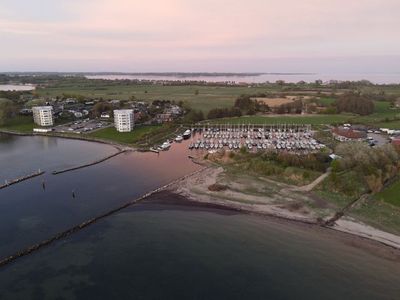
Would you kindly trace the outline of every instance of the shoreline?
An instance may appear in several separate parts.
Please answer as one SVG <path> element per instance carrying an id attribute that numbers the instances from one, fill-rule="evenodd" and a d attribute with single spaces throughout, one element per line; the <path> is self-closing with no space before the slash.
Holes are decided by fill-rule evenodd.
<path id="1" fill-rule="evenodd" d="M 235 214 L 242 214 L 256 217 L 278 224 L 288 224 L 291 226 L 296 226 L 308 230 L 312 230 L 318 234 L 333 238 L 347 245 L 358 248 L 374 255 L 393 261 L 400 262 L 400 249 L 382 243 L 378 241 L 349 233 L 340 231 L 313 223 L 272 215 L 254 212 L 242 209 L 231 207 L 216 203 L 197 201 L 177 193 L 169 188 L 160 191 L 143 200 L 140 205 L 159 205 L 162 207 L 154 209 L 162 209 L 165 205 L 167 209 L 176 207 L 181 210 L 194 210 L 217 213 L 226 215 Z M 141 209 L 139 205 L 130 209 Z"/>
<path id="2" fill-rule="evenodd" d="M 294 224 L 300 224 L 320 228 L 327 229 L 332 233 L 351 236 L 350 237 L 377 243 L 382 246 L 391 248 L 396 251 L 400 251 L 400 237 L 377 229 L 362 223 L 356 220 L 347 218 L 340 220 L 332 226 L 325 226 L 320 222 L 314 218 L 301 216 L 285 208 L 277 210 L 275 206 L 268 209 L 260 209 L 259 205 L 247 204 L 239 203 L 231 201 L 222 201 L 216 197 L 212 197 L 208 195 L 200 198 L 198 194 L 182 189 L 189 180 L 194 180 L 209 176 L 204 172 L 210 172 L 218 175 L 218 169 L 207 164 L 207 167 L 193 158 L 193 162 L 203 166 L 203 168 L 171 183 L 166 186 L 159 188 L 154 197 L 160 193 L 171 193 L 183 197 L 193 205 L 211 207 L 215 209 L 234 211 L 265 218 L 270 218 L 287 222 Z M 100 140 L 93 140 L 80 137 L 75 137 L 59 135 L 52 135 L 37 133 L 22 133 L 5 131 L 0 128 L 0 133 L 22 136 L 41 136 L 62 138 L 80 140 L 90 142 L 95 142 L 112 146 L 121 151 L 127 151 L 120 148 L 125 146 L 117 143 Z M 136 149 L 128 149 L 132 151 L 140 151 Z"/>
<path id="3" fill-rule="evenodd" d="M 116 142 L 100 139 L 90 137 L 82 136 L 74 136 L 55 133 L 48 134 L 44 133 L 26 133 L 6 130 L 0 128 L 0 134 L 5 134 L 19 136 L 36 136 L 51 137 L 68 139 L 73 140 L 80 140 L 82 141 L 98 143 L 107 145 L 112 146 L 117 149 L 117 150 L 122 151 L 123 149 L 133 151 L 141 151 L 141 150 L 132 146 L 118 143 Z"/>
<path id="4" fill-rule="evenodd" d="M 183 197 L 189 201 L 202 204 L 217 205 L 221 208 L 235 210 L 248 214 L 261 217 L 267 217 L 299 224 L 307 225 L 319 228 L 323 228 L 333 232 L 351 236 L 351 237 L 375 242 L 400 252 L 400 236 L 385 232 L 370 226 L 354 219 L 346 217 L 338 221 L 332 226 L 326 226 L 314 217 L 310 216 L 307 217 L 294 213 L 288 209 L 277 209 L 274 205 L 259 207 L 261 205 L 240 203 L 222 199 L 216 194 L 212 195 L 196 193 L 189 189 L 188 186 L 195 186 L 198 181 L 206 179 L 212 182 L 212 176 L 216 177 L 221 171 L 217 168 L 207 168 L 199 172 L 192 175 L 170 186 L 166 191 L 170 192 Z"/>

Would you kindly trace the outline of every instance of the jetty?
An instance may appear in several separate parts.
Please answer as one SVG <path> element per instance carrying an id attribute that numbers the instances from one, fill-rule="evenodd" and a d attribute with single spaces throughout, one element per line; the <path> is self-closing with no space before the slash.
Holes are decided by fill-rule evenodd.
<path id="1" fill-rule="evenodd" d="M 71 171 L 80 169 L 98 164 L 110 159 L 116 156 L 126 152 L 130 150 L 124 149 L 124 150 L 120 150 L 117 152 L 111 155 L 105 157 L 101 159 L 94 161 L 90 163 L 85 164 L 78 166 L 67 168 L 62 170 L 54 171 L 53 170 L 52 174 L 55 175 Z"/>
<path id="2" fill-rule="evenodd" d="M 21 182 L 35 177 L 43 175 L 45 172 L 46 171 L 41 171 L 39 168 L 39 170 L 31 174 L 24 176 L 11 180 L 6 180 L 4 184 L 0 185 L 0 189 L 3 189 L 10 186 Z"/>
<path id="3" fill-rule="evenodd" d="M 175 180 L 167 184 L 153 190 L 139 197 L 106 212 L 81 223 L 63 231 L 56 234 L 54 236 L 35 244 L 28 247 L 0 260 L 0 267 L 3 267 L 15 261 L 20 258 L 24 257 L 37 251 L 44 247 L 49 245 L 59 240 L 66 238 L 71 235 L 97 222 L 122 210 L 130 206 L 134 205 L 143 200 L 154 194 L 163 190 L 185 179 L 198 173 L 203 171 L 209 167 L 204 167 L 200 169 Z"/>

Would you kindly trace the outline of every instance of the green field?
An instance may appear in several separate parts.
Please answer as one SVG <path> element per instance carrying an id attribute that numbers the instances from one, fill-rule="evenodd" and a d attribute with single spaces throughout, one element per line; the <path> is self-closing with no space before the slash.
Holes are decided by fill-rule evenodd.
<path id="1" fill-rule="evenodd" d="M 323 114 L 305 115 L 262 115 L 246 116 L 231 118 L 227 118 L 211 120 L 208 122 L 215 124 L 227 123 L 234 124 L 302 124 L 318 125 L 337 124 L 348 123 L 357 124 L 357 123 L 380 127 L 384 127 L 396 129 L 400 129 L 400 120 L 386 122 L 386 120 L 391 120 L 398 117 L 400 118 L 400 110 L 390 108 L 390 102 L 375 102 L 375 111 L 373 114 L 366 116 L 361 116 L 342 113 L 343 114 L 327 115 Z"/>
<path id="2" fill-rule="evenodd" d="M 134 128 L 134 130 L 130 132 L 126 132 L 122 133 L 117 131 L 114 127 L 105 128 L 89 134 L 87 135 L 89 136 L 106 140 L 114 141 L 119 143 L 128 144 L 134 144 L 141 140 L 148 134 L 153 133 L 159 130 L 163 126 L 148 126 L 138 127 Z"/>
<path id="3" fill-rule="evenodd" d="M 297 115 L 285 115 L 279 116 L 259 115 L 254 116 L 245 116 L 233 118 L 227 118 L 211 120 L 208 122 L 215 124 L 227 123 L 232 124 L 307 124 L 314 125 L 327 124 L 342 123 L 350 121 L 355 116 L 349 115 L 309 115 L 305 116 Z"/>
<path id="4" fill-rule="evenodd" d="M 333 104 L 334 102 L 335 104 L 335 100 L 334 98 L 322 97 L 319 100 L 318 98 L 318 103 L 321 105 L 325 106 L 329 106 Z"/>
<path id="5" fill-rule="evenodd" d="M 113 99 L 129 99 L 133 96 L 139 101 L 167 100 L 184 101 L 192 108 L 197 110 L 201 110 L 207 114 L 210 109 L 219 108 L 231 107 L 238 96 L 242 94 L 250 94 L 272 92 L 264 87 L 255 87 L 251 88 L 245 87 L 223 87 L 201 86 L 174 86 L 152 85 L 135 85 L 131 84 L 123 85 L 108 85 L 100 86 L 78 85 L 61 85 L 54 87 L 49 87 L 37 89 L 36 93 L 40 96 L 62 96 L 63 94 L 74 95 L 80 95 L 94 98 Z M 198 90 L 198 95 L 195 95 L 196 90 Z"/>
<path id="6" fill-rule="evenodd" d="M 400 207 L 400 180 L 391 185 L 386 189 L 385 189 L 381 192 L 375 195 L 375 199 L 379 200 L 384 201 L 393 205 L 398 206 Z"/>
<path id="7" fill-rule="evenodd" d="M 8 130 L 13 131 L 24 133 L 32 133 L 34 127 L 39 127 L 33 123 L 33 121 L 32 116 L 18 116 L 8 121 L 7 122 L 7 123 L 1 126 L 0 125 L 0 129 Z"/>

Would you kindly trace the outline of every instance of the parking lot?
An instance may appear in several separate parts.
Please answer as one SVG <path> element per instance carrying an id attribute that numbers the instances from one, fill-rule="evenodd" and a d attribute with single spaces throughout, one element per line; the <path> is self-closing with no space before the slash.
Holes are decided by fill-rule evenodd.
<path id="1" fill-rule="evenodd" d="M 84 119 L 82 120 L 77 120 L 77 121 L 66 124 L 55 126 L 54 129 L 55 132 L 66 133 L 68 132 L 73 133 L 77 133 L 77 134 L 93 132 L 97 130 L 111 126 L 112 126 L 112 123 L 104 121 L 93 119 Z"/>
<path id="2" fill-rule="evenodd" d="M 371 145 L 380 146 L 384 145 L 390 142 L 390 140 L 386 134 L 378 133 L 370 133 L 369 131 L 367 139 Z"/>

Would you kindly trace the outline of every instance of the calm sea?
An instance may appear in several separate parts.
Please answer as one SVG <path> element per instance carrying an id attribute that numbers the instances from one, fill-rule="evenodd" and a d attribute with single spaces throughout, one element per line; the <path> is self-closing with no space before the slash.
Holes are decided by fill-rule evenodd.
<path id="1" fill-rule="evenodd" d="M 400 263 L 384 259 L 344 243 L 329 232 L 321 232 L 305 226 L 298 226 L 220 209 L 207 209 L 179 202 L 173 205 L 160 200 L 141 203 L 103 220 L 65 239 L 0 269 L 0 299 L 306 299 L 398 299 L 400 292 Z M 20 249 L 49 237 L 55 233 L 106 211 L 174 179 L 198 169 L 187 157 L 186 142 L 172 145 L 171 150 L 158 155 L 153 153 L 128 153 L 91 167 L 54 176 L 51 171 L 99 158 L 115 151 L 112 147 L 100 144 L 43 137 L 3 137 L 0 141 L 0 177 L 5 178 L 28 172 L 40 165 L 46 175 L 0 190 L 0 258 L 9 255 Z M 77 198 L 72 198 L 71 191 L 75 192 Z M 45 180 L 45 190 L 41 187 Z"/>

